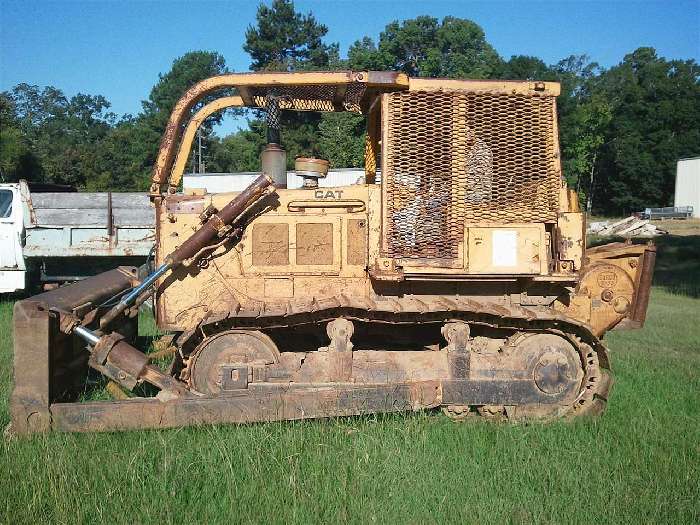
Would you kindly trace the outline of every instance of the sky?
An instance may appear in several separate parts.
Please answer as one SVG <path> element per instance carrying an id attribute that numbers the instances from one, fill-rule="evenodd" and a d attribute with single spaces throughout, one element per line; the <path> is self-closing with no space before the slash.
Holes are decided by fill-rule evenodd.
<path id="1" fill-rule="evenodd" d="M 21 82 L 40 85 L 53 85 L 71 96 L 79 92 L 105 95 L 116 114 L 137 113 L 160 74 L 168 71 L 174 59 L 190 50 L 214 50 L 224 55 L 229 69 L 247 71 L 251 60 L 242 48 L 246 28 L 255 21 L 257 0 L 202 1 L 128 0 L 57 1 L 45 2 L 0 0 L 0 90 L 6 90 Z M 376 40 L 387 23 L 426 14 L 439 18 L 449 15 L 474 20 L 484 29 L 487 39 L 504 58 L 517 54 L 538 56 L 550 65 L 571 54 L 586 54 L 604 67 L 614 66 L 628 53 L 641 46 L 654 46 L 661 57 L 700 60 L 700 0 L 671 1 L 525 1 L 313 0 L 295 0 L 296 10 L 306 13 L 311 11 L 319 21 L 328 26 L 327 42 L 338 42 L 343 56 L 354 41 L 366 35 Z"/>

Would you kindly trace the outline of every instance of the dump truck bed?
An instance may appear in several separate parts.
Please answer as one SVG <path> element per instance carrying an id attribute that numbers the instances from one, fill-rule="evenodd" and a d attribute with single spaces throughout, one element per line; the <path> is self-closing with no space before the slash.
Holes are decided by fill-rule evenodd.
<path id="1" fill-rule="evenodd" d="M 148 256 L 155 239 L 155 218 L 154 211 L 145 193 L 22 193 L 26 204 L 24 221 L 25 227 L 25 240 L 23 253 L 25 257 L 126 256 Z"/>

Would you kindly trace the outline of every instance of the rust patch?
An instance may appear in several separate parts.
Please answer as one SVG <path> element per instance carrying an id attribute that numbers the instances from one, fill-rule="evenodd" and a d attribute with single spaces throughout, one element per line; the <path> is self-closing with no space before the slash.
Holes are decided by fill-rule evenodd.
<path id="1" fill-rule="evenodd" d="M 204 209 L 204 199 L 200 196 L 173 196 L 166 199 L 166 212 L 174 214 L 200 214 Z"/>
<path id="2" fill-rule="evenodd" d="M 634 322 L 640 327 L 644 326 L 649 301 L 654 268 L 656 259 L 656 246 L 647 244 L 647 248 L 642 257 L 642 268 L 638 275 L 631 319 Z"/>

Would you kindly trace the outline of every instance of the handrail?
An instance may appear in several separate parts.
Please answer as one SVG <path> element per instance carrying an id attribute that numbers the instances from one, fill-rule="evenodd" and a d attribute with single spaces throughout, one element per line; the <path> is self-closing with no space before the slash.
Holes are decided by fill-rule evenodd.
<path id="1" fill-rule="evenodd" d="M 340 208 L 346 210 L 351 213 L 365 211 L 366 207 L 366 203 L 359 199 L 344 199 L 342 200 L 293 200 L 288 203 L 287 208 L 289 212 L 301 212 L 307 209 L 336 209 Z"/>

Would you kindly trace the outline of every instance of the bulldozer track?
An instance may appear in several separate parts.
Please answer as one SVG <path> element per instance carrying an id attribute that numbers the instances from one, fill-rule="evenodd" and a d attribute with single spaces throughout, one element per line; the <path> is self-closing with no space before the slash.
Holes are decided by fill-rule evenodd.
<path id="1" fill-rule="evenodd" d="M 396 325 L 413 325 L 442 323 L 455 320 L 462 321 L 474 326 L 511 330 L 515 333 L 550 333 L 563 337 L 572 343 L 579 353 L 584 374 L 578 396 L 573 404 L 560 410 L 554 417 L 601 413 L 604 409 L 612 382 L 607 349 L 587 325 L 562 315 L 546 307 L 534 308 L 501 305 L 464 298 L 422 297 L 407 296 L 378 300 L 350 298 L 344 295 L 339 295 L 332 298 L 307 302 L 258 303 L 250 307 L 238 306 L 226 315 L 211 316 L 202 320 L 195 328 L 182 334 L 178 339 L 177 346 L 193 348 L 205 338 L 224 330 L 236 329 L 257 330 L 284 328 L 323 323 L 339 318 L 362 322 Z"/>

